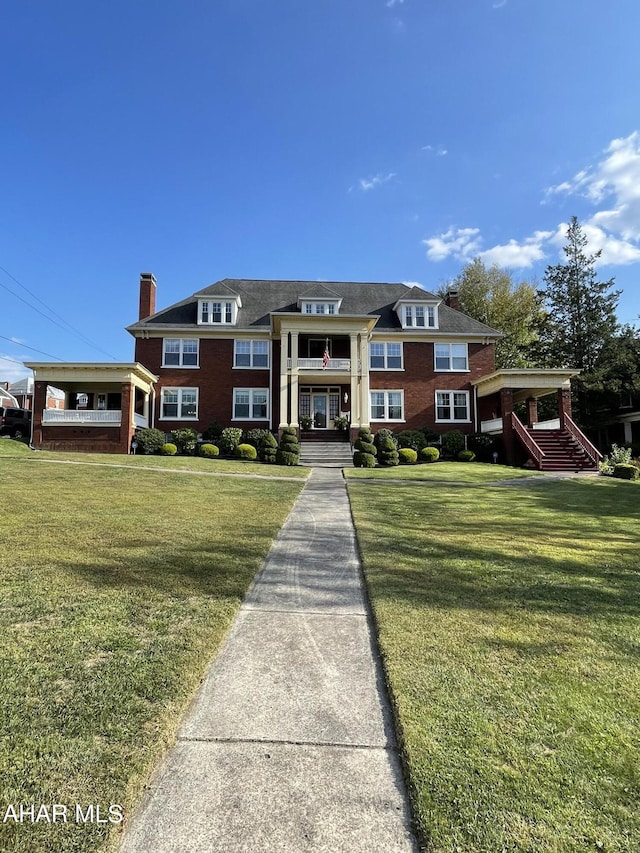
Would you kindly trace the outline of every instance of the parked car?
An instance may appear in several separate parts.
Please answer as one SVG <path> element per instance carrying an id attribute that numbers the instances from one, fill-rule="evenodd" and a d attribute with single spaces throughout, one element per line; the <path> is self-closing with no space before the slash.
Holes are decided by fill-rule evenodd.
<path id="1" fill-rule="evenodd" d="M 0 406 L 0 435 L 8 435 L 14 438 L 28 438 L 31 434 L 31 411 L 27 409 Z"/>

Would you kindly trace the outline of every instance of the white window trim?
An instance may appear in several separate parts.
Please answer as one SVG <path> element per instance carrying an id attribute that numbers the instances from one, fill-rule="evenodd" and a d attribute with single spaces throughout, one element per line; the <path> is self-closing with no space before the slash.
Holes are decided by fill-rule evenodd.
<path id="1" fill-rule="evenodd" d="M 333 316 L 339 314 L 340 300 L 322 299 L 312 300 L 314 299 L 309 299 L 301 301 L 301 313 L 307 316 Z M 322 306 L 323 310 L 318 312 L 317 307 Z M 333 306 L 333 311 L 330 311 L 330 306 Z"/>
<path id="2" fill-rule="evenodd" d="M 244 422 L 248 421 L 257 422 L 268 422 L 270 417 L 270 397 L 268 388 L 249 388 L 239 387 L 233 389 L 232 408 L 232 422 Z M 235 417 L 236 397 L 237 392 L 246 393 L 249 395 L 249 411 L 252 412 L 253 408 L 253 396 L 255 392 L 261 392 L 266 394 L 266 407 L 267 409 L 265 417 L 255 418 L 250 415 L 246 417 Z"/>
<path id="3" fill-rule="evenodd" d="M 402 341 L 379 341 L 375 340 L 371 342 L 369 349 L 369 371 L 388 371 L 395 372 L 404 371 L 404 349 Z M 399 344 L 400 348 L 400 353 L 401 367 L 388 367 L 388 344 Z M 373 367 L 371 363 L 372 355 L 371 348 L 371 344 L 382 344 L 384 347 L 384 352 L 383 356 L 384 360 L 384 367 Z"/>
<path id="4" fill-rule="evenodd" d="M 437 305 L 421 303 L 403 303 L 400 308 L 400 317 L 402 328 L 425 332 L 439 328 L 438 308 Z M 428 319 L 428 312 L 431 308 L 433 312 L 433 317 L 434 321 L 433 325 L 429 325 L 419 326 L 415 324 L 415 311 L 416 307 L 423 307 L 425 310 L 425 319 Z M 411 324 L 407 323 L 407 309 L 411 309 L 412 320 Z"/>
<path id="5" fill-rule="evenodd" d="M 234 340 L 233 369 L 240 370 L 270 370 L 270 352 L 269 341 L 266 339 L 253 339 L 239 338 Z M 251 365 L 236 365 L 237 349 L 237 344 L 240 342 L 250 342 L 250 354 Z M 254 344 L 257 342 L 263 342 L 267 344 L 267 364 L 255 366 L 253 364 L 254 352 Z"/>
<path id="6" fill-rule="evenodd" d="M 172 369 L 177 369 L 177 368 L 189 370 L 194 369 L 199 369 L 199 339 L 196 339 L 197 347 L 196 358 L 198 362 L 194 365 L 187 365 L 183 364 L 183 352 L 184 342 L 187 340 L 191 341 L 195 339 L 192 338 L 173 338 L 168 337 L 163 338 L 162 351 L 162 368 Z M 165 362 L 166 356 L 165 344 L 167 340 L 180 340 L 179 363 L 177 364 L 168 364 Z"/>
<path id="7" fill-rule="evenodd" d="M 224 326 L 231 326 L 236 325 L 237 319 L 238 304 L 235 299 L 228 297 L 208 297 L 210 298 L 198 300 L 198 325 L 213 326 L 217 327 Z M 221 313 L 221 320 L 214 322 L 212 318 L 212 312 L 211 307 L 213 303 L 221 303 L 222 308 Z M 202 305 L 207 303 L 209 319 L 205 321 L 202 318 Z M 226 314 L 226 305 L 231 305 L 231 319 L 228 323 L 224 318 Z"/>
<path id="8" fill-rule="evenodd" d="M 369 392 L 369 408 L 370 422 L 383 423 L 406 423 L 404 399 L 404 389 L 386 389 L 372 388 Z M 372 393 L 383 393 L 385 397 L 385 413 L 387 413 L 389 408 L 388 398 L 388 394 L 393 393 L 400 393 L 401 405 L 402 417 L 398 419 L 384 418 L 374 418 L 372 415 L 373 404 L 372 406 Z"/>
<path id="9" fill-rule="evenodd" d="M 173 421 L 196 422 L 199 420 L 199 388 L 195 387 L 185 387 L 165 386 L 160 389 L 160 399 L 159 416 L 158 420 L 167 421 Z M 196 398 L 196 415 L 185 417 L 180 414 L 173 416 L 165 416 L 163 413 L 165 391 L 178 391 L 178 412 L 180 412 L 182 401 L 182 393 L 185 391 L 195 392 Z"/>
<path id="10" fill-rule="evenodd" d="M 469 347 L 468 342 L 459 342 L 437 341 L 434 343 L 433 358 L 434 372 L 439 373 L 466 373 L 470 372 L 469 361 Z M 438 346 L 445 346 L 449 347 L 449 364 L 452 364 L 453 358 L 451 348 L 453 346 L 464 346 L 466 351 L 466 368 L 454 368 L 450 366 L 449 368 L 437 368 L 437 361 L 436 350 Z"/>
<path id="11" fill-rule="evenodd" d="M 435 423 L 445 423 L 466 424 L 471 423 L 470 392 L 465 390 L 449 389 L 438 389 L 435 393 Z M 451 395 L 458 394 L 464 394 L 466 397 L 467 419 L 458 419 L 452 418 L 442 419 L 438 417 L 438 394 L 447 394 Z M 453 395 L 450 398 L 449 410 L 451 415 L 454 408 L 454 404 Z"/>

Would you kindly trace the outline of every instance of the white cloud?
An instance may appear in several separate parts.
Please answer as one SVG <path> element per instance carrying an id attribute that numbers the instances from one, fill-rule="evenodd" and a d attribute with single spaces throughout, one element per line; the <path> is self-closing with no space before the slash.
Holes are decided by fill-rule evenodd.
<path id="1" fill-rule="evenodd" d="M 602 252 L 597 265 L 628 265 L 640 262 L 640 133 L 636 131 L 626 137 L 613 139 L 598 162 L 577 172 L 570 180 L 565 180 L 546 189 L 543 202 L 548 205 L 559 197 L 579 196 L 602 208 L 579 221 L 588 242 L 588 253 Z M 478 228 L 450 228 L 447 232 L 427 238 L 423 242 L 427 247 L 427 258 L 437 261 L 452 257 L 464 262 L 480 256 L 486 263 L 515 268 L 527 268 L 544 259 L 552 248 L 563 258 L 562 249 L 566 243 L 567 222 L 562 222 L 552 231 L 537 231 L 522 240 L 512 239 L 484 250 L 482 237 Z"/>
<path id="2" fill-rule="evenodd" d="M 361 178 L 358 183 L 358 188 L 363 191 L 367 191 L 376 188 L 393 179 L 397 174 L 393 172 L 385 174 L 379 173 L 370 178 Z M 353 187 L 350 188 L 350 192 L 353 188 Z"/>
<path id="3" fill-rule="evenodd" d="M 385 4 L 388 8 L 392 8 L 397 5 L 402 5 L 404 2 L 404 0 L 387 0 L 386 4 Z"/>
<path id="4" fill-rule="evenodd" d="M 436 146 L 429 145 L 421 146 L 421 150 L 430 152 L 438 156 L 445 156 L 448 154 L 448 150 L 444 146 L 440 145 Z"/>
<path id="5" fill-rule="evenodd" d="M 12 383 L 24 378 L 24 377 L 32 375 L 32 371 L 18 363 L 16 359 L 0 354 L 0 382 L 7 382 Z"/>
<path id="6" fill-rule="evenodd" d="M 482 241 L 479 236 L 480 232 L 478 228 L 459 228 L 451 227 L 445 232 L 422 241 L 427 247 L 427 258 L 436 261 L 443 260 L 450 256 L 465 260 L 475 257 L 480 249 Z"/>
<path id="7" fill-rule="evenodd" d="M 498 9 L 503 7 L 507 4 L 508 0 L 498 0 L 498 2 L 493 3 L 492 6 L 493 9 Z"/>

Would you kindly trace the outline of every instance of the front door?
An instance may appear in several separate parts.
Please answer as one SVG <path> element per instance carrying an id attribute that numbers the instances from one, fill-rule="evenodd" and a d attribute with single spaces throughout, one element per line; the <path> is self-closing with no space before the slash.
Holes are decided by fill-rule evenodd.
<path id="1" fill-rule="evenodd" d="M 313 425 L 314 429 L 327 429 L 327 397 L 326 393 L 320 394 L 313 393 L 312 396 L 312 409 Z"/>

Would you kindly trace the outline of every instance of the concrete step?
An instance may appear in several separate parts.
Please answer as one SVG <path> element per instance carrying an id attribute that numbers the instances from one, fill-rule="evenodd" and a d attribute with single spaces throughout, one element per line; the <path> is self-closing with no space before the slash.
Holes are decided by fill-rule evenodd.
<path id="1" fill-rule="evenodd" d="M 303 440 L 301 444 L 300 464 L 312 467 L 352 467 L 352 451 L 349 443 L 345 441 L 340 443 L 332 441 L 328 442 L 308 441 Z"/>

